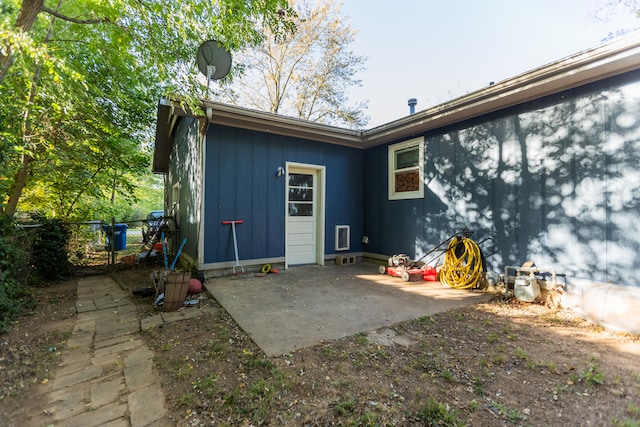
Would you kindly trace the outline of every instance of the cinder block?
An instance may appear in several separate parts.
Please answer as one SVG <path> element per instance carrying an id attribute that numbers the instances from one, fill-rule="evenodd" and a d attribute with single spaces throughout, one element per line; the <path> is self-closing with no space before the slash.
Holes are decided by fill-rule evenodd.
<path id="1" fill-rule="evenodd" d="M 356 257 L 353 255 L 337 255 L 336 258 L 336 264 L 339 265 L 346 265 L 355 264 L 356 262 Z"/>

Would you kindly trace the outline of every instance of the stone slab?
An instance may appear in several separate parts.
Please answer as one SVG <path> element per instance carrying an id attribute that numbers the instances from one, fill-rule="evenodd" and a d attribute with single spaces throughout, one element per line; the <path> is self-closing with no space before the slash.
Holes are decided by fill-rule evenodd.
<path id="1" fill-rule="evenodd" d="M 118 403 L 114 403 L 109 405 L 98 408 L 94 410 L 88 410 L 71 418 L 62 421 L 55 426 L 57 427 L 76 427 L 99 426 L 125 417 L 127 413 L 128 409 L 126 404 Z"/>
<path id="2" fill-rule="evenodd" d="M 97 309 L 93 300 L 83 300 L 77 302 L 76 307 L 78 313 L 83 313 L 87 312 L 94 311 Z"/>
<path id="3" fill-rule="evenodd" d="M 131 427 L 143 427 L 165 417 L 167 411 L 164 394 L 158 385 L 154 385 L 129 394 L 128 400 L 130 415 Z"/>
<path id="4" fill-rule="evenodd" d="M 53 382 L 53 390 L 58 389 L 64 387 L 68 387 L 77 385 L 94 379 L 99 377 L 103 373 L 103 368 L 94 366 L 68 375 L 60 376 L 56 376 Z"/>
<path id="5" fill-rule="evenodd" d="M 95 353 L 95 357 L 100 357 L 111 354 L 115 354 L 134 349 L 145 344 L 139 339 L 135 339 L 128 341 L 122 342 L 118 344 L 96 349 Z"/>
<path id="6" fill-rule="evenodd" d="M 141 319 L 141 323 L 140 321 L 142 331 L 143 330 L 148 330 L 152 328 L 157 327 L 165 323 L 164 322 L 164 321 L 160 315 L 156 315 L 154 316 L 153 316 Z"/>
<path id="7" fill-rule="evenodd" d="M 121 376 L 119 374 L 116 378 L 109 381 L 104 381 L 96 382 L 91 384 L 91 392 L 90 403 L 92 407 L 99 407 L 118 401 L 126 389 Z"/>

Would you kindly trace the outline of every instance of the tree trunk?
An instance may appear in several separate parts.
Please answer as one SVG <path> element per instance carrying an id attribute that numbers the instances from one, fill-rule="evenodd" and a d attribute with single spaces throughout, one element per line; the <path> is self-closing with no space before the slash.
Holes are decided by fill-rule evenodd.
<path id="1" fill-rule="evenodd" d="M 22 0 L 22 4 L 18 16 L 14 25 L 14 28 L 19 29 L 23 32 L 28 32 L 34 23 L 39 13 L 41 12 L 44 5 L 44 0 Z M 4 79 L 12 63 L 12 55 L 11 46 L 6 46 L 6 54 L 0 53 L 0 82 Z"/>
<path id="2" fill-rule="evenodd" d="M 14 180 L 9 196 L 7 204 L 4 210 L 4 215 L 12 219 L 16 212 L 19 199 L 26 184 L 28 174 L 31 162 L 34 160 L 30 155 L 24 155 L 20 169 L 15 173 Z"/>

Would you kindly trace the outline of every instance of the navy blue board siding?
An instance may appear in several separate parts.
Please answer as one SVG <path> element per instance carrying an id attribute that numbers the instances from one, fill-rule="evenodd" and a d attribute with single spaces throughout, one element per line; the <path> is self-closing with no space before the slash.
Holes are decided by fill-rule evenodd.
<path id="1" fill-rule="evenodd" d="M 363 150 L 275 135 L 261 132 L 211 125 L 207 135 L 205 211 L 205 263 L 234 261 L 233 244 L 230 226 L 221 225 L 222 220 L 244 220 L 243 224 L 237 226 L 237 235 L 240 259 L 258 259 L 284 256 L 285 188 L 285 177 L 278 177 L 276 173 L 278 167 L 284 167 L 286 162 L 294 162 L 326 166 L 325 254 L 334 253 L 334 228 L 338 223 L 352 226 L 352 251 L 361 251 L 363 195 Z"/>
<path id="2" fill-rule="evenodd" d="M 425 198 L 417 200 L 389 201 L 387 197 L 387 145 L 366 151 L 364 233 L 371 236 L 367 251 L 388 255 L 403 252 L 415 257 L 427 251 L 464 226 L 476 231 L 475 238 L 492 237 L 496 243 L 482 248 L 497 251 L 488 260 L 490 268 L 501 269 L 506 265 L 520 265 L 531 258 L 542 268 L 549 268 L 573 277 L 635 285 L 640 273 L 640 207 L 640 71 L 599 82 L 425 134 Z"/>

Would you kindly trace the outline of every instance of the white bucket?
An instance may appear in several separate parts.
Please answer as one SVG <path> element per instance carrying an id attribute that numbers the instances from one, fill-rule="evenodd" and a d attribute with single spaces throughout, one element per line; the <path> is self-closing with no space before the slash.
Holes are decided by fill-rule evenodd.
<path id="1" fill-rule="evenodd" d="M 524 302 L 533 302 L 540 297 L 540 288 L 538 284 L 537 279 L 533 276 L 518 276 L 515 278 L 514 289 L 514 294 L 517 299 Z"/>

